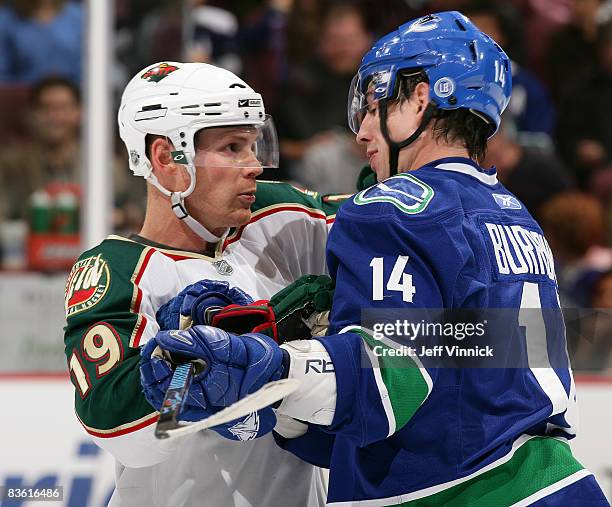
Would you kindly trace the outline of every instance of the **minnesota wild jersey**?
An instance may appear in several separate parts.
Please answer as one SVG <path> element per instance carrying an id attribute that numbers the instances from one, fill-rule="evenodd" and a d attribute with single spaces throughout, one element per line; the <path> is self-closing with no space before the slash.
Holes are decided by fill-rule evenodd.
<path id="1" fill-rule="evenodd" d="M 159 331 L 155 316 L 158 309 L 187 285 L 202 279 L 218 279 L 242 288 L 255 299 L 268 298 L 302 275 L 326 272 L 324 250 L 333 215 L 342 198 L 322 198 L 314 193 L 301 191 L 284 183 L 259 182 L 251 222 L 228 235 L 212 256 L 149 245 L 141 241 L 112 236 L 81 255 L 68 277 L 65 294 L 67 325 L 65 329 L 65 347 L 71 379 L 74 385 L 76 414 L 85 429 L 99 446 L 113 454 L 117 461 L 116 486 L 110 505 L 201 506 L 285 506 L 289 497 L 293 505 L 316 506 L 325 504 L 325 490 L 319 470 L 278 447 L 271 436 L 247 442 L 231 442 L 208 430 L 174 441 L 162 441 L 154 439 L 153 430 L 158 414 L 147 402 L 142 394 L 139 373 L 139 347 Z"/>

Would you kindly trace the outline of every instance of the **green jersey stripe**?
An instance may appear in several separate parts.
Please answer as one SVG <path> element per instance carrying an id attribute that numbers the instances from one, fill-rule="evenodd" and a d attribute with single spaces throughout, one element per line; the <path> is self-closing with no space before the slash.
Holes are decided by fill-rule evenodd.
<path id="1" fill-rule="evenodd" d="M 479 507 L 508 507 L 514 505 L 529 505 L 523 502 L 529 498 L 536 499 L 556 491 L 590 474 L 573 456 L 566 440 L 549 437 L 523 435 L 515 442 L 511 451 L 504 457 L 476 472 L 470 476 L 422 490 L 389 498 L 364 500 L 357 503 L 363 507 L 436 507 L 444 505 Z M 354 505 L 358 502 L 337 502 L 329 505 L 335 507 Z"/>
<path id="2" fill-rule="evenodd" d="M 428 396 L 432 388 L 432 382 L 426 370 L 411 357 L 400 357 L 384 353 L 388 350 L 393 348 L 388 341 L 377 340 L 363 328 L 355 326 L 347 328 L 342 332 L 353 332 L 360 335 L 368 347 L 376 357 L 380 371 L 392 408 L 394 420 L 394 431 L 401 429 L 412 417 Z"/>

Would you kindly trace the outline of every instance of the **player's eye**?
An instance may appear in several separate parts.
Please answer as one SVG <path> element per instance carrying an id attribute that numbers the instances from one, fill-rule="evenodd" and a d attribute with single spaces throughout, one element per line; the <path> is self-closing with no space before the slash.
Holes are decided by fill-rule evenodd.
<path id="1" fill-rule="evenodd" d="M 225 145 L 224 150 L 227 151 L 234 153 L 236 153 L 240 151 L 241 149 L 241 145 L 240 147 L 239 143 L 233 142 L 234 143 L 229 143 Z"/>

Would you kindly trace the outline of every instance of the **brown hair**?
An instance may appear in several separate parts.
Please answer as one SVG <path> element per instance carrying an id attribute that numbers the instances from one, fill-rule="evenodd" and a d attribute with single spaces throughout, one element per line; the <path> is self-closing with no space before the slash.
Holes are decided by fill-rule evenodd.
<path id="1" fill-rule="evenodd" d="M 28 18 L 32 16 L 40 6 L 42 0 L 10 0 L 8 3 L 14 10 L 18 15 L 24 18 Z M 58 10 L 66 3 L 66 0 L 51 0 L 54 7 Z"/>
<path id="2" fill-rule="evenodd" d="M 69 80 L 61 76 L 53 76 L 53 75 L 44 78 L 36 82 L 32 87 L 29 93 L 29 105 L 34 108 L 38 106 L 40 102 L 40 99 L 44 92 L 49 89 L 58 87 L 68 89 L 77 104 L 81 104 L 81 95 L 79 87 Z"/>
<path id="3" fill-rule="evenodd" d="M 541 209 L 542 225 L 551 243 L 561 249 L 563 254 L 572 258 L 579 258 L 585 255 L 589 248 L 601 243 L 605 233 L 605 221 L 603 208 L 596 198 L 588 194 L 573 191 L 559 194 L 553 197 L 544 204 Z"/>
<path id="4" fill-rule="evenodd" d="M 464 108 L 452 109 L 453 110 L 435 108 L 433 114 L 431 125 L 434 139 L 443 139 L 448 143 L 461 142 L 468 152 L 470 158 L 482 163 L 486 155 L 487 141 L 492 129 L 492 125 L 468 109 Z M 422 82 L 430 83 L 424 71 L 410 69 L 409 73 L 400 74 L 397 84 L 397 90 L 394 95 L 400 103 L 410 98 L 417 85 Z"/>

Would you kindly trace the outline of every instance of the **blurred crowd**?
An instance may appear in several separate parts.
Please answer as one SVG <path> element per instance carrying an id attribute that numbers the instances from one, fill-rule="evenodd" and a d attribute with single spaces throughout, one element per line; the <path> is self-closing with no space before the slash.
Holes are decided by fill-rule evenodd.
<path id="1" fill-rule="evenodd" d="M 490 141 L 485 166 L 497 166 L 499 179 L 516 195 L 540 222 L 554 251 L 563 307 L 580 309 L 601 308 L 597 313 L 584 310 L 574 321 L 571 347 L 578 367 L 612 370 L 612 319 L 605 309 L 612 309 L 612 26 L 612 0 L 255 0 L 115 0 L 115 62 L 108 71 L 117 97 L 131 75 L 153 62 L 171 60 L 209 62 L 239 74 L 264 96 L 267 108 L 274 116 L 280 140 L 281 168 L 264 177 L 287 180 L 323 193 L 353 193 L 358 174 L 367 161 L 346 124 L 347 92 L 362 56 L 376 38 L 420 14 L 444 10 L 460 10 L 505 48 L 512 61 L 513 94 L 499 133 Z M 40 241 L 59 241 L 51 251 L 69 257 L 78 235 L 78 203 L 80 198 L 82 57 L 85 14 L 84 2 L 71 0 L 0 0 L 0 193 L 0 235 L 3 269 L 44 268 L 46 255 Z M 145 199 L 144 182 L 130 178 L 123 147 L 117 142 L 114 159 L 107 164 L 114 177 L 115 197 L 114 227 L 118 233 L 138 231 Z"/>

